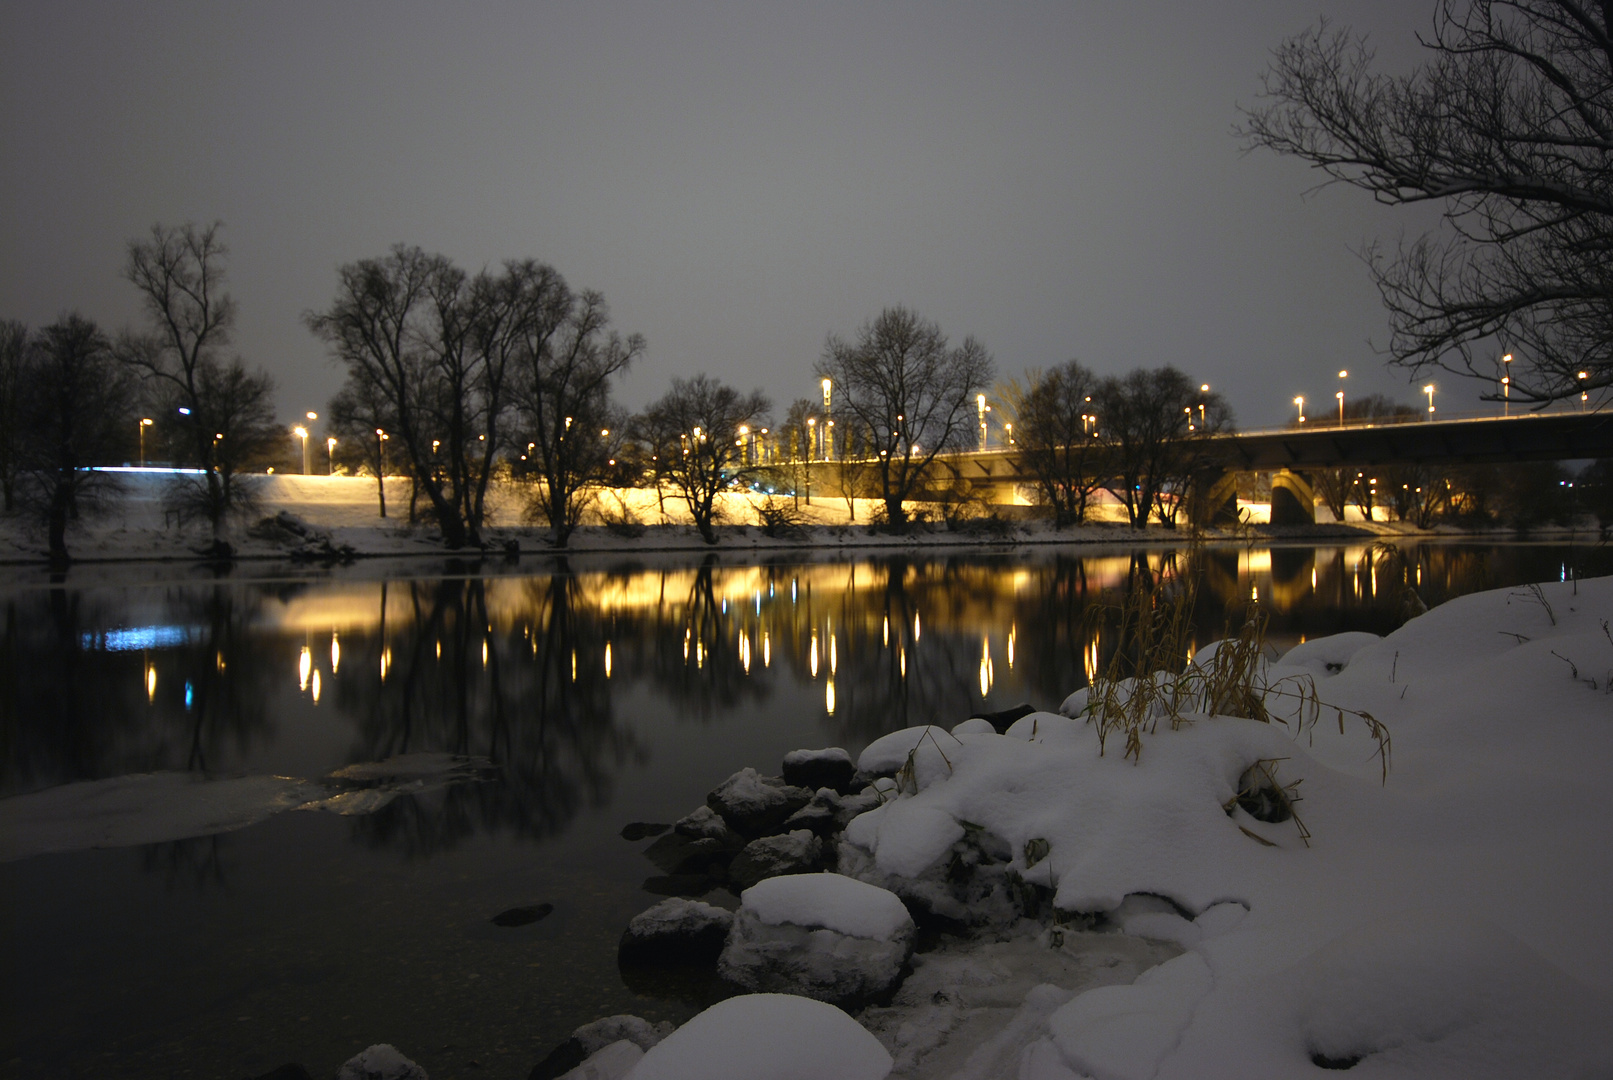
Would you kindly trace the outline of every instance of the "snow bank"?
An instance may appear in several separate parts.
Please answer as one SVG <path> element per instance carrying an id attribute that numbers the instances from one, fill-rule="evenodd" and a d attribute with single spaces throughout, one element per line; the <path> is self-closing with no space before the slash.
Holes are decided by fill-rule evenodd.
<path id="1" fill-rule="evenodd" d="M 844 1012 L 828 1004 L 806 998 L 779 994 L 752 994 L 728 999 L 702 1012 L 649 1050 L 628 1076 L 630 1080 L 881 1080 L 889 1074 L 893 1060 L 876 1039 Z"/>

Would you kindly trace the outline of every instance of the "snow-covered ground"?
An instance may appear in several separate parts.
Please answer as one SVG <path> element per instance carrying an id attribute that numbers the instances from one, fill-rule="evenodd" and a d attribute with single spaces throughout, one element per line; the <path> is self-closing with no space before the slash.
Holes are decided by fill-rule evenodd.
<path id="1" fill-rule="evenodd" d="M 1287 724 L 1194 714 L 1144 733 L 1136 761 L 1113 735 L 1102 755 L 1093 724 L 1043 713 L 998 736 L 973 724 L 898 732 L 868 747 L 864 768 L 904 761 L 892 800 L 851 822 L 841 853 L 841 870 L 900 892 L 937 873 L 965 845 L 1002 851 L 1019 877 L 1049 889 L 1063 920 L 1104 912 L 1115 942 L 1155 940 L 1155 954 L 1117 952 L 1100 969 L 1069 954 L 1097 949 L 1093 934 L 1026 928 L 917 959 L 918 969 L 892 1006 L 863 1014 L 892 1061 L 867 1048 L 856 1057 L 859 1076 L 1115 1080 L 1309 1077 L 1344 1068 L 1361 1077 L 1613 1077 L 1613 796 L 1613 578 L 1471 594 L 1436 608 L 1383 639 L 1356 633 L 1302 644 L 1266 671 L 1267 700 Z M 728 1002 L 679 1030 L 675 1052 L 649 1053 L 628 1077 L 707 1076 L 695 1062 L 722 1061 L 725 1075 L 802 1079 L 840 1075 L 761 1045 L 752 1069 L 734 1061 L 752 1043 L 735 1035 L 764 1012 L 789 1025 L 788 1010 Z M 1245 770 L 1261 761 L 1297 793 L 1308 844 L 1296 822 L 1258 820 L 1235 802 Z M 825 1022 L 813 1013 L 776 1045 L 804 1045 Z M 1393 744 L 1387 776 L 1367 715 L 1387 727 Z M 1325 704 L 1319 711 L 1298 710 L 1293 692 L 1305 685 Z M 947 989 L 979 999 L 974 1010 L 948 1002 Z"/>

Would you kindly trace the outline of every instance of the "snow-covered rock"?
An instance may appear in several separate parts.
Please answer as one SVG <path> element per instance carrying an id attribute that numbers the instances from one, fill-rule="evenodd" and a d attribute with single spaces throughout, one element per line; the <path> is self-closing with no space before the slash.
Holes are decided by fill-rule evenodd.
<path id="1" fill-rule="evenodd" d="M 651 965 L 679 965 L 710 964 L 721 953 L 733 920 L 732 912 L 701 901 L 669 897 L 633 918 L 620 939 L 618 957 L 622 964 Z"/>
<path id="2" fill-rule="evenodd" d="M 611 1043 L 593 1053 L 579 1065 L 560 1075 L 557 1080 L 623 1080 L 642 1059 L 645 1052 L 640 1046 L 629 1040 L 624 1039 Z"/>
<path id="3" fill-rule="evenodd" d="M 782 764 L 782 778 L 785 783 L 815 791 L 821 788 L 829 788 L 842 792 L 848 788 L 856 769 L 848 753 L 840 746 L 816 750 L 803 749 L 792 751 L 785 755 Z"/>
<path id="4" fill-rule="evenodd" d="M 903 769 L 916 754 L 922 756 L 925 762 L 942 761 L 947 748 L 959 745 L 959 740 L 946 729 L 931 725 L 918 725 L 887 734 L 871 742 L 858 757 L 858 772 L 876 776 L 890 776 Z"/>
<path id="5" fill-rule="evenodd" d="M 728 999 L 700 1013 L 650 1050 L 630 1073 L 631 1080 L 881 1080 L 889 1074 L 893 1060 L 874 1037 L 841 1010 L 818 1001 L 786 994 L 751 994 Z"/>
<path id="6" fill-rule="evenodd" d="M 722 817 L 736 833 L 747 838 L 755 838 L 776 830 L 792 814 L 806 805 L 813 795 L 812 791 L 786 784 L 779 778 L 762 776 L 753 768 L 747 767 L 732 775 L 707 796 L 708 806 Z"/>
<path id="7" fill-rule="evenodd" d="M 824 861 L 825 851 L 824 841 L 808 829 L 800 829 L 785 834 L 760 838 L 749 843 L 733 860 L 728 869 L 729 880 L 736 889 L 746 889 L 765 879 L 783 875 L 798 875 L 821 869 Z"/>
<path id="8" fill-rule="evenodd" d="M 338 1071 L 336 1080 L 428 1080 L 428 1075 L 424 1069 L 401 1053 L 389 1044 L 376 1044 L 362 1051 L 343 1064 Z"/>
<path id="9" fill-rule="evenodd" d="M 771 878 L 746 890 L 718 966 L 723 977 L 747 989 L 796 993 L 835 1003 L 859 1002 L 888 991 L 897 981 L 912 950 L 914 924 L 901 900 L 886 890 L 836 874 L 805 874 Z"/>
<path id="10" fill-rule="evenodd" d="M 961 739 L 964 735 L 988 734 L 996 734 L 997 730 L 990 720 L 979 717 L 974 717 L 966 720 L 954 726 L 949 733 Z"/>
<path id="11" fill-rule="evenodd" d="M 714 839 L 720 841 L 725 845 L 742 846 L 743 842 L 722 817 L 709 806 L 701 806 L 683 818 L 674 823 L 673 829 L 677 834 L 692 839 Z"/>

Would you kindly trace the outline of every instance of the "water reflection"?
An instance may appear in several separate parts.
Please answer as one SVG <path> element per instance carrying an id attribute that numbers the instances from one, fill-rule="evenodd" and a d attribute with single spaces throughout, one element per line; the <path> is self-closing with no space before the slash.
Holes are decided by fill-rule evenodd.
<path id="1" fill-rule="evenodd" d="M 1258 596 L 1278 644 L 1352 628 L 1387 633 L 1423 604 L 1500 584 L 1612 570 L 1607 548 L 1361 544 L 1303 547 L 1078 551 L 725 565 L 714 555 L 679 567 L 546 563 L 542 572 L 375 581 L 347 577 L 259 584 L 212 580 L 143 589 L 47 588 L 15 591 L 6 598 L 0 655 L 1 792 L 10 794 L 77 780 L 162 769 L 217 774 L 287 771 L 289 759 L 310 776 L 347 764 L 426 750 L 490 757 L 502 780 L 454 787 L 429 798 L 404 798 L 353 824 L 358 841 L 414 857 L 452 848 L 478 832 L 548 837 L 586 807 L 606 804 L 624 767 L 647 759 L 637 728 L 617 715 L 616 698 L 639 688 L 674 722 L 705 726 L 749 722 L 786 708 L 817 719 L 802 740 L 855 747 L 891 729 L 1029 702 L 1047 708 L 1090 679 L 1120 644 L 1091 611 L 1138 589 L 1198 584 L 1190 651 L 1215 637 Z M 223 864 L 177 851 L 161 857 L 173 866 Z"/>

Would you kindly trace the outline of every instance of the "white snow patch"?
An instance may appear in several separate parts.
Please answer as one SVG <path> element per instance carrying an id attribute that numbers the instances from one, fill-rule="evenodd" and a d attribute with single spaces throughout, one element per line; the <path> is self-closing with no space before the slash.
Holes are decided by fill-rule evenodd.
<path id="1" fill-rule="evenodd" d="M 893 1060 L 874 1037 L 839 1008 L 807 998 L 780 994 L 754 994 L 731 998 L 706 1009 L 648 1051 L 628 1076 L 632 1080 L 881 1080 L 889 1074 Z"/>
<path id="2" fill-rule="evenodd" d="M 894 894 L 873 885 L 834 873 L 813 873 L 781 876 L 764 880 L 741 893 L 741 909 L 753 912 L 761 922 L 770 925 L 791 924 L 807 928 L 823 928 L 855 937 L 888 940 L 912 929 L 912 920 L 906 908 Z"/>
<path id="3" fill-rule="evenodd" d="M 943 753 L 950 757 L 952 747 L 960 746 L 960 741 L 944 728 L 931 725 L 919 725 L 890 733 L 871 742 L 858 757 L 857 766 L 860 771 L 872 774 L 890 774 L 902 769 L 908 762 L 911 755 L 939 762 Z"/>

